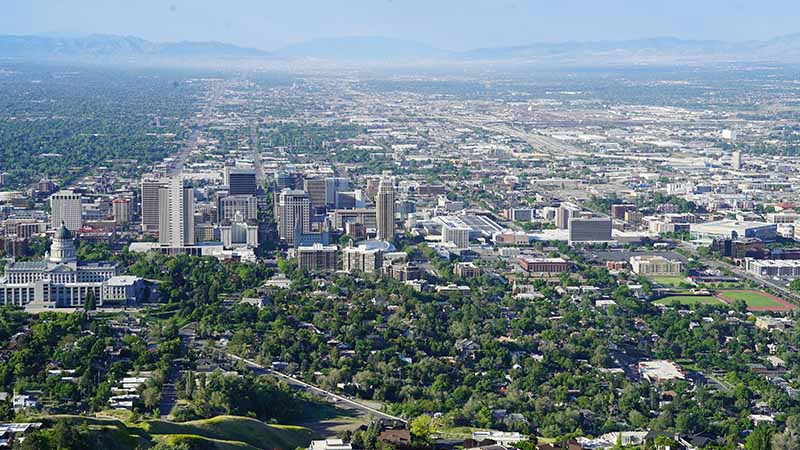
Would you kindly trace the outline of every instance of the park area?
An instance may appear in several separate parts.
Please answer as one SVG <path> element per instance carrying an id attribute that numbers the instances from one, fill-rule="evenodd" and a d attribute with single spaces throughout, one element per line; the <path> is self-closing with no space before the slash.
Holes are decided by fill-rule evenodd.
<path id="1" fill-rule="evenodd" d="M 669 306 L 676 303 L 685 306 L 700 305 L 715 305 L 725 304 L 732 305 L 737 301 L 744 301 L 749 311 L 771 311 L 778 312 L 796 310 L 797 306 L 768 293 L 758 290 L 720 290 L 711 295 L 670 295 L 662 298 L 655 301 L 654 304 L 658 305 Z"/>
<path id="2" fill-rule="evenodd" d="M 716 292 L 716 297 L 728 304 L 732 304 L 739 300 L 744 301 L 747 305 L 749 311 L 787 311 L 797 309 L 796 306 L 775 296 L 762 291 L 754 290 L 724 290 Z"/>
<path id="3" fill-rule="evenodd" d="M 671 295 L 655 301 L 654 304 L 668 306 L 675 304 L 676 302 L 681 305 L 690 306 L 700 304 L 719 304 L 722 302 L 715 297 L 710 295 Z"/>

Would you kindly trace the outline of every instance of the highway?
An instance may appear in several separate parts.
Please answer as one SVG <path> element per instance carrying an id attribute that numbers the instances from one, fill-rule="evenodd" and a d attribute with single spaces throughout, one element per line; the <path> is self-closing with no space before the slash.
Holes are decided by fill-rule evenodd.
<path id="1" fill-rule="evenodd" d="M 257 369 L 283 380 L 288 384 L 302 389 L 321 397 L 335 400 L 337 406 L 340 406 L 342 403 L 367 415 L 371 414 L 379 418 L 397 420 L 406 423 L 405 419 L 391 415 L 385 413 L 356 401 L 297 379 L 259 364 L 255 362 L 227 352 L 224 354 L 234 360 L 243 362 L 252 369 Z"/>

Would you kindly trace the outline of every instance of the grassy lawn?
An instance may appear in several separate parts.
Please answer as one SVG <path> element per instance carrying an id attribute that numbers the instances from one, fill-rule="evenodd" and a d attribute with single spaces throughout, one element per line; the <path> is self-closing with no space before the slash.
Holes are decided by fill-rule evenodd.
<path id="1" fill-rule="evenodd" d="M 116 450 L 132 450 L 140 448 L 147 448 L 157 441 L 172 443 L 186 442 L 198 450 L 252 450 L 262 448 L 290 450 L 300 447 L 307 447 L 311 440 L 312 431 L 305 427 L 282 425 L 272 425 L 250 418 L 234 416 L 220 416 L 208 419 L 179 423 L 160 420 L 150 420 L 139 422 L 126 422 L 116 419 L 108 419 L 66 415 L 60 416 L 46 416 L 41 419 L 63 419 L 75 424 L 87 423 L 90 433 L 96 436 L 102 444 L 99 448 L 112 448 Z"/>
<path id="2" fill-rule="evenodd" d="M 678 295 L 674 296 L 668 296 L 655 301 L 653 304 L 670 306 L 676 301 L 680 304 L 689 306 L 697 304 L 721 304 L 722 302 L 718 299 L 712 296 L 685 296 Z"/>
<path id="3" fill-rule="evenodd" d="M 663 286 L 668 287 L 678 287 L 682 285 L 690 285 L 686 277 L 680 276 L 652 276 L 654 277 L 649 277 L 652 281 Z"/>
<path id="4" fill-rule="evenodd" d="M 293 449 L 307 446 L 311 439 L 310 430 L 302 427 L 283 425 L 269 425 L 255 419 L 231 416 L 219 416 L 209 419 L 178 423 L 156 420 L 146 422 L 148 432 L 153 435 L 195 435 L 218 440 L 243 442 L 258 448 L 266 445 L 271 448 Z"/>
<path id="5" fill-rule="evenodd" d="M 772 298 L 758 291 L 722 291 L 718 294 L 730 302 L 738 300 L 744 301 L 748 307 L 779 307 L 783 305 L 782 303 L 776 301 Z"/>

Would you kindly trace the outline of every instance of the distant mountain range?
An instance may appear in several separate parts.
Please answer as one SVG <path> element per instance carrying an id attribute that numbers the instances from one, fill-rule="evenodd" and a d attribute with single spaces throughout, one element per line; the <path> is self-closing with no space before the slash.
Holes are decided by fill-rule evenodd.
<path id="1" fill-rule="evenodd" d="M 700 63 L 711 62 L 738 61 L 800 63 L 800 33 L 762 41 L 731 42 L 707 40 L 689 40 L 667 37 L 621 41 L 538 43 L 520 46 L 483 48 L 461 52 L 443 50 L 423 43 L 383 37 L 351 37 L 316 39 L 282 48 L 271 52 L 218 42 L 192 42 L 156 43 L 135 37 L 110 35 L 93 35 L 82 37 L 26 36 L 0 35 L 0 57 L 35 59 L 100 58 L 104 59 L 145 57 L 189 59 L 202 58 L 271 59 L 332 62 L 337 63 L 427 63 L 478 64 L 482 63 L 576 65 Z"/>
<path id="2" fill-rule="evenodd" d="M 3 34 L 0 38 L 0 57 L 36 58 L 90 58 L 94 57 L 117 58 L 124 58 L 148 56 L 160 57 L 249 58 L 257 58 L 270 57 L 270 53 L 261 50 L 217 42 L 190 42 L 156 43 L 135 37 L 111 35 L 93 35 L 82 37 L 18 36 Z"/>

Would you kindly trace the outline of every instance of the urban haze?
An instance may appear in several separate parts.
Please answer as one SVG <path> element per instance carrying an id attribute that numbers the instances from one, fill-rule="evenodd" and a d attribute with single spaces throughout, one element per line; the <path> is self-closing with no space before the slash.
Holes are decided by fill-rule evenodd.
<path id="1" fill-rule="evenodd" d="M 515 0 L 189 1 L 11 0 L 0 7 L 0 448 L 36 450 L 800 450 L 800 3 L 785 1 L 535 1 Z"/>

